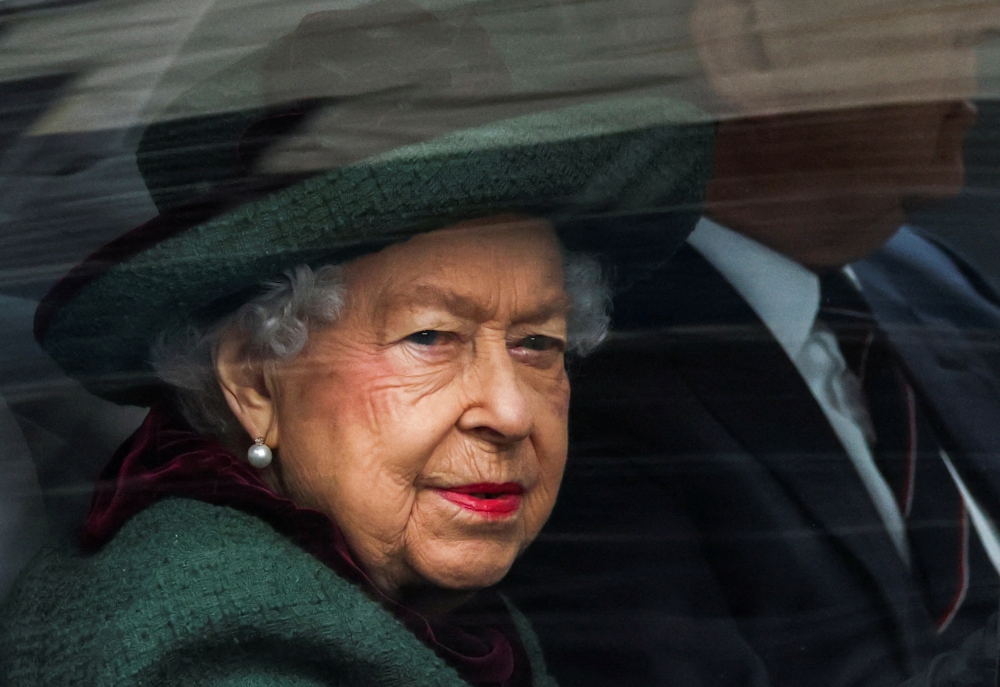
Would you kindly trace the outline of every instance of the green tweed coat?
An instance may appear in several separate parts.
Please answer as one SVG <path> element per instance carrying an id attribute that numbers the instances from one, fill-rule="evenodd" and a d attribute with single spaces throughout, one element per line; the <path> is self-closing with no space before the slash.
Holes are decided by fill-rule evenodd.
<path id="1" fill-rule="evenodd" d="M 468 686 L 458 675 L 381 606 L 261 520 L 240 511 L 185 499 L 166 499 L 133 517 L 100 553 L 85 557 L 50 551 L 42 554 L 17 583 L 0 618 L 0 686 L 6 677 L 10 687 L 88 685 L 222 685 L 290 687 L 322 685 L 365 686 Z M 538 644 L 522 615 L 512 611 L 532 664 L 536 687 L 555 687 L 542 663 Z"/>

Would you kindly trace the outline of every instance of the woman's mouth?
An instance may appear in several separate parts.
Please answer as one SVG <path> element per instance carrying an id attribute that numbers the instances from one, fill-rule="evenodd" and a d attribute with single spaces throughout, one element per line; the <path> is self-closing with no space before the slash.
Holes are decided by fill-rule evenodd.
<path id="1" fill-rule="evenodd" d="M 494 517 L 507 517 L 517 512 L 520 507 L 524 489 L 521 485 L 511 482 L 499 484 L 495 483 L 483 483 L 436 489 L 435 491 L 445 499 L 467 510 Z"/>

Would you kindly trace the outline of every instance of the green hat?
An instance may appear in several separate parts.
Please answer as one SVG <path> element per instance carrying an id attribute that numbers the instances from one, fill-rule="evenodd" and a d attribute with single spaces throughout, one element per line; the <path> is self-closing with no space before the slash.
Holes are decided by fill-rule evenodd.
<path id="1" fill-rule="evenodd" d="M 331 169 L 256 173 L 216 181 L 214 188 L 191 199 L 170 198 L 162 214 L 101 249 L 61 280 L 49 293 L 36 312 L 36 339 L 64 370 L 96 394 L 117 400 L 137 400 L 134 392 L 155 380 L 148 358 L 151 345 L 163 333 L 209 323 L 247 301 L 262 284 L 295 265 L 343 262 L 414 235 L 475 217 L 515 212 L 550 217 L 568 248 L 601 253 L 621 268 L 665 260 L 690 232 L 699 216 L 704 183 L 710 168 L 711 127 L 694 107 L 662 98 L 607 98 L 481 123 L 394 148 Z M 172 123 L 176 130 L 200 130 L 195 119 Z M 184 182 L 171 188 L 202 189 L 204 184 Z M 188 167 L 195 178 L 206 166 L 195 164 Z"/>

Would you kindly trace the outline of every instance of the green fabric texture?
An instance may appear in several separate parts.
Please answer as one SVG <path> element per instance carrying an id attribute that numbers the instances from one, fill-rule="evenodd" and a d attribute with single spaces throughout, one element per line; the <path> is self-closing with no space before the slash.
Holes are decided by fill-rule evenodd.
<path id="1" fill-rule="evenodd" d="M 710 163 L 712 129 L 691 106 L 660 98 L 633 98 L 594 103 L 507 120 L 399 149 L 362 163 L 329 171 L 181 232 L 102 272 L 55 313 L 41 339 L 42 347 L 69 373 L 96 393 L 107 396 L 107 389 L 153 379 L 148 360 L 150 344 L 161 332 L 178 331 L 224 313 L 217 304 L 239 302 L 240 295 L 296 265 L 343 261 L 411 235 L 474 217 L 518 210 L 545 216 L 568 225 L 576 218 L 617 217 L 656 212 L 673 212 L 672 224 L 661 227 L 674 246 L 682 242 L 697 220 Z M 607 243 L 613 246 L 617 237 L 608 234 Z"/>
<path id="2" fill-rule="evenodd" d="M 136 158 L 137 164 L 153 200 L 161 212 L 188 202 L 213 189 L 219 184 L 238 178 L 242 169 L 233 144 L 247 128 L 268 114 L 267 108 L 256 108 L 192 118 L 178 119 L 151 124 L 144 132 Z"/>
<path id="3" fill-rule="evenodd" d="M 0 685 L 6 676 L 8 687 L 86 685 L 100 686 L 223 685 L 286 687 L 313 685 L 370 686 L 460 686 L 468 684 L 381 606 L 261 520 L 241 511 L 186 499 L 165 499 L 134 517 L 102 551 L 86 557 L 49 550 L 40 555 L 15 586 L 0 617 Z M 532 664 L 536 687 L 555 687 L 544 668 L 537 641 L 523 617 L 512 609 Z"/>

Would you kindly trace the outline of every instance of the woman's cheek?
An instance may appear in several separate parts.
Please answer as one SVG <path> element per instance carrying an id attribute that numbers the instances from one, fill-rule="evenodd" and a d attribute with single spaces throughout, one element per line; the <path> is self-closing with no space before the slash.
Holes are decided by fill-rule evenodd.
<path id="1" fill-rule="evenodd" d="M 541 411 L 544 415 L 564 424 L 568 424 L 568 418 L 571 393 L 569 381 L 564 370 L 561 370 L 558 375 L 553 378 L 541 380 L 537 387 Z"/>

